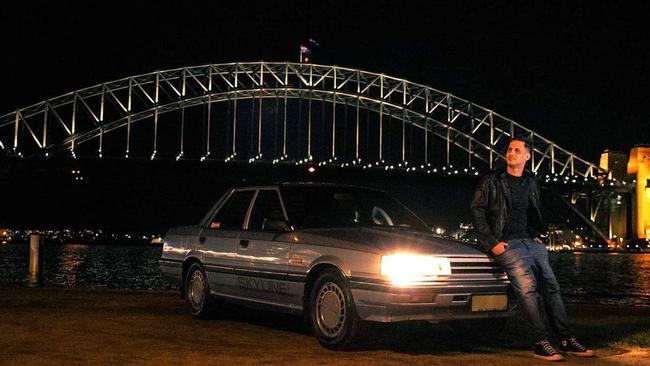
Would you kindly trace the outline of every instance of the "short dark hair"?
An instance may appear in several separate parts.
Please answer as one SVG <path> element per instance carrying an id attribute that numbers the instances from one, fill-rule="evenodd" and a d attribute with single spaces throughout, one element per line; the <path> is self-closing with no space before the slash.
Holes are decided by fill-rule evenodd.
<path id="1" fill-rule="evenodd" d="M 531 144 L 529 139 L 524 137 L 514 137 L 509 140 L 508 145 L 509 146 L 511 142 L 515 141 L 519 141 L 523 142 L 525 147 L 528 151 L 530 154 L 532 150 L 531 148 Z"/>

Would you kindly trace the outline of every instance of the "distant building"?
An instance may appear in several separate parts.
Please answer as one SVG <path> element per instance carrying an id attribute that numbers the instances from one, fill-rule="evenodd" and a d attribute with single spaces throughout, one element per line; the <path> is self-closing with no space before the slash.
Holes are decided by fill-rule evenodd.
<path id="1" fill-rule="evenodd" d="M 583 237 L 570 228 L 559 226 L 550 225 L 548 232 L 548 242 L 547 244 L 549 251 L 567 251 L 588 249 Z"/>

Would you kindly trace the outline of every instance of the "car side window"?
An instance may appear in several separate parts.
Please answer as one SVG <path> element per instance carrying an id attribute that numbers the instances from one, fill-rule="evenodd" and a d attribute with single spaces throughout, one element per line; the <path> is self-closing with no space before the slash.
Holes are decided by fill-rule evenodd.
<path id="1" fill-rule="evenodd" d="M 249 222 L 248 229 L 252 231 L 272 231 L 267 224 L 270 220 L 285 220 L 280 200 L 277 191 L 273 190 L 260 190 L 255 201 Z"/>
<path id="2" fill-rule="evenodd" d="M 241 230 L 243 225 L 248 208 L 253 195 L 254 191 L 244 191 L 240 192 L 235 192 L 221 208 L 210 223 L 209 228 L 213 229 L 228 230 Z"/>

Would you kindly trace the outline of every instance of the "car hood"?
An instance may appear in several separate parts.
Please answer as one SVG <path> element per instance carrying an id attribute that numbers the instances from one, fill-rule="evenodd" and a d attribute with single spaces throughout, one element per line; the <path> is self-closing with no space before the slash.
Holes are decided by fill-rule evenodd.
<path id="1" fill-rule="evenodd" d="M 354 228 L 305 229 L 296 232 L 299 242 L 306 244 L 312 244 L 338 247 L 365 251 L 383 254 L 398 252 L 406 252 L 452 256 L 476 256 L 485 257 L 486 255 L 472 245 L 456 241 L 434 237 L 432 233 L 413 231 L 396 227 L 359 227 Z"/>

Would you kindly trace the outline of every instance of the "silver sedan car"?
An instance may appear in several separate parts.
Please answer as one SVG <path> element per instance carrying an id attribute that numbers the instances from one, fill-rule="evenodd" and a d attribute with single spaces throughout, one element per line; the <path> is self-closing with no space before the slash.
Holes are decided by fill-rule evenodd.
<path id="1" fill-rule="evenodd" d="M 318 340 L 323 346 L 333 349 L 347 349 L 359 339 L 367 322 L 391 322 L 421 320 L 434 322 L 462 320 L 480 323 L 511 315 L 513 305 L 508 280 L 503 271 L 490 257 L 468 244 L 435 237 L 428 226 L 405 206 L 382 191 L 352 186 L 296 183 L 231 189 L 220 198 L 198 225 L 171 228 L 165 236 L 163 251 L 159 263 L 164 274 L 180 281 L 181 292 L 194 316 L 205 317 L 214 303 L 225 300 L 287 312 L 302 314 L 308 319 Z"/>

